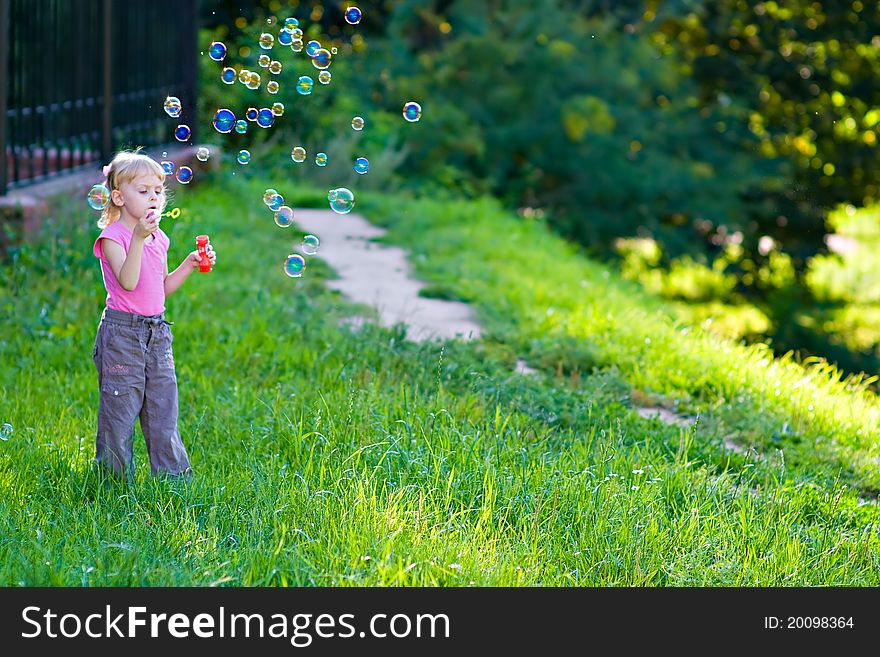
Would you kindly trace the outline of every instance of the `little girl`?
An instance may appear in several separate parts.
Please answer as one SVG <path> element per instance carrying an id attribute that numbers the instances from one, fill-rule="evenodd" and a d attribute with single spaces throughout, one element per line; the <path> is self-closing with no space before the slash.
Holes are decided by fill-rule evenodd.
<path id="1" fill-rule="evenodd" d="M 98 373 L 100 396 L 96 442 L 96 462 L 110 473 L 130 477 L 134 474 L 133 439 L 135 421 L 139 416 L 153 473 L 190 478 L 192 473 L 187 453 L 178 430 L 178 391 L 172 351 L 173 336 L 164 317 L 165 301 L 190 275 L 200 263 L 199 253 L 193 250 L 170 275 L 166 264 L 170 239 L 158 226 L 166 201 L 164 168 L 138 150 L 134 152 L 119 152 L 104 170 L 110 201 L 97 224 L 102 231 L 94 243 L 93 252 L 100 260 L 107 295 L 106 304 L 98 328 L 93 357 Z M 208 244 L 208 255 L 213 265 L 217 261 L 213 248 Z"/>

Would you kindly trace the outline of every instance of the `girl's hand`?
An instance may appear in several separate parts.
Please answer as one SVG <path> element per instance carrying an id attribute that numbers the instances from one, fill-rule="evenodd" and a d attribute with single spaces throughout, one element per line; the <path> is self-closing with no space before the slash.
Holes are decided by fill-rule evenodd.
<path id="1" fill-rule="evenodd" d="M 159 228 L 160 214 L 153 210 L 149 210 L 138 222 L 133 231 L 135 236 L 145 239 L 154 233 Z"/>
<path id="2" fill-rule="evenodd" d="M 198 268 L 201 262 L 201 257 L 197 250 L 188 253 L 187 259 L 194 268 Z M 212 246 L 209 242 L 206 248 L 207 254 L 213 268 L 216 262 L 216 254 Z"/>

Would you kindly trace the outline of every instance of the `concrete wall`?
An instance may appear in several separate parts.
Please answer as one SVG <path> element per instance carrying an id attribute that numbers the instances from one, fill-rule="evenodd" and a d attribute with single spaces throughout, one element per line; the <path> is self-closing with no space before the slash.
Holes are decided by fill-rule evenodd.
<path id="1" fill-rule="evenodd" d="M 0 258 L 5 257 L 7 247 L 22 240 L 32 239 L 39 231 L 44 217 L 49 213 L 49 200 L 61 196 L 69 197 L 72 203 L 82 203 L 84 209 L 92 212 L 86 204 L 87 193 L 94 184 L 103 182 L 102 167 L 103 163 L 32 185 L 13 190 L 0 197 Z M 195 156 L 198 146 L 184 146 L 175 144 L 146 149 L 142 151 L 158 161 L 165 159 L 172 161 L 178 166 L 189 165 L 196 173 L 192 184 L 196 184 L 199 178 L 198 172 L 215 168 L 219 165 L 220 155 L 212 145 L 212 157 L 205 163 L 198 161 Z M 167 157 L 162 157 L 162 152 L 167 152 Z"/>

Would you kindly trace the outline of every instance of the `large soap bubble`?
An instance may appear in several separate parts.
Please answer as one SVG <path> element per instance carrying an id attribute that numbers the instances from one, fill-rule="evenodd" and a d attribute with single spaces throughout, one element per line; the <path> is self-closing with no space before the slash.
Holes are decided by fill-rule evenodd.
<path id="1" fill-rule="evenodd" d="M 420 120 L 422 112 L 421 106 L 417 102 L 410 101 L 405 104 L 403 108 L 403 116 L 407 122 L 416 122 Z"/>
<path id="2" fill-rule="evenodd" d="M 293 224 L 294 216 L 294 210 L 289 206 L 283 205 L 278 208 L 274 215 L 275 223 L 280 227 L 284 228 L 289 227 Z"/>
<path id="3" fill-rule="evenodd" d="M 316 235 L 308 234 L 303 237 L 301 245 L 301 250 L 307 255 L 311 256 L 317 253 L 320 242 L 319 238 Z"/>
<path id="4" fill-rule="evenodd" d="M 225 134 L 232 131 L 236 122 L 236 118 L 233 112 L 229 109 L 221 108 L 215 114 L 213 121 L 214 128 L 219 132 Z"/>
<path id="5" fill-rule="evenodd" d="M 210 44 L 208 53 L 210 58 L 215 61 L 219 62 L 223 60 L 227 53 L 227 48 L 223 42 L 215 41 Z"/>
<path id="6" fill-rule="evenodd" d="M 312 78 L 308 76 L 299 76 L 296 87 L 297 92 L 302 95 L 307 95 L 311 94 L 314 86 L 314 82 Z"/>
<path id="7" fill-rule="evenodd" d="M 180 99 L 173 96 L 169 96 L 165 99 L 163 107 L 166 113 L 173 118 L 176 118 L 180 116 L 182 107 Z"/>
<path id="8" fill-rule="evenodd" d="M 102 210 L 109 204 L 110 198 L 110 192 L 106 185 L 101 184 L 97 184 L 92 187 L 87 196 L 87 202 L 90 207 L 95 210 Z"/>
<path id="9" fill-rule="evenodd" d="M 358 24 L 362 17 L 362 12 L 358 7 L 354 6 L 350 6 L 345 9 L 344 17 L 347 23 L 354 25 Z"/>
<path id="10" fill-rule="evenodd" d="M 352 191 L 346 188 L 339 188 L 332 191 L 335 192 L 331 201 L 330 199 L 330 209 L 339 214 L 346 214 L 351 212 L 355 204 L 354 195 Z"/>
<path id="11" fill-rule="evenodd" d="M 298 254 L 290 254 L 287 258 L 284 264 L 284 271 L 287 276 L 294 278 L 301 277 L 306 267 L 306 262 L 304 257 Z"/>
<path id="12" fill-rule="evenodd" d="M 193 176 L 193 172 L 191 168 L 187 166 L 181 166 L 178 170 L 176 175 L 176 179 L 182 184 L 188 184 L 192 180 Z"/>

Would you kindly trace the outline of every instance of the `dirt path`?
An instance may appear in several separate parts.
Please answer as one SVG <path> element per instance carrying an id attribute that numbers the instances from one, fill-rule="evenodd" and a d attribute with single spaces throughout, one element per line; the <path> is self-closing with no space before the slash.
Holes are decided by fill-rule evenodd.
<path id="1" fill-rule="evenodd" d="M 294 221 L 303 231 L 317 235 L 321 242 L 317 257 L 322 259 L 338 273 L 340 279 L 328 281 L 328 286 L 341 292 L 354 302 L 370 305 L 376 309 L 380 323 L 389 327 L 402 321 L 408 326 L 407 337 L 412 340 L 422 340 L 454 338 L 471 339 L 480 337 L 481 329 L 470 307 L 462 302 L 423 298 L 417 295 L 425 284 L 413 278 L 406 252 L 399 248 L 369 241 L 385 234 L 385 230 L 371 224 L 358 214 L 340 215 L 328 210 L 301 209 L 296 211 Z"/>

